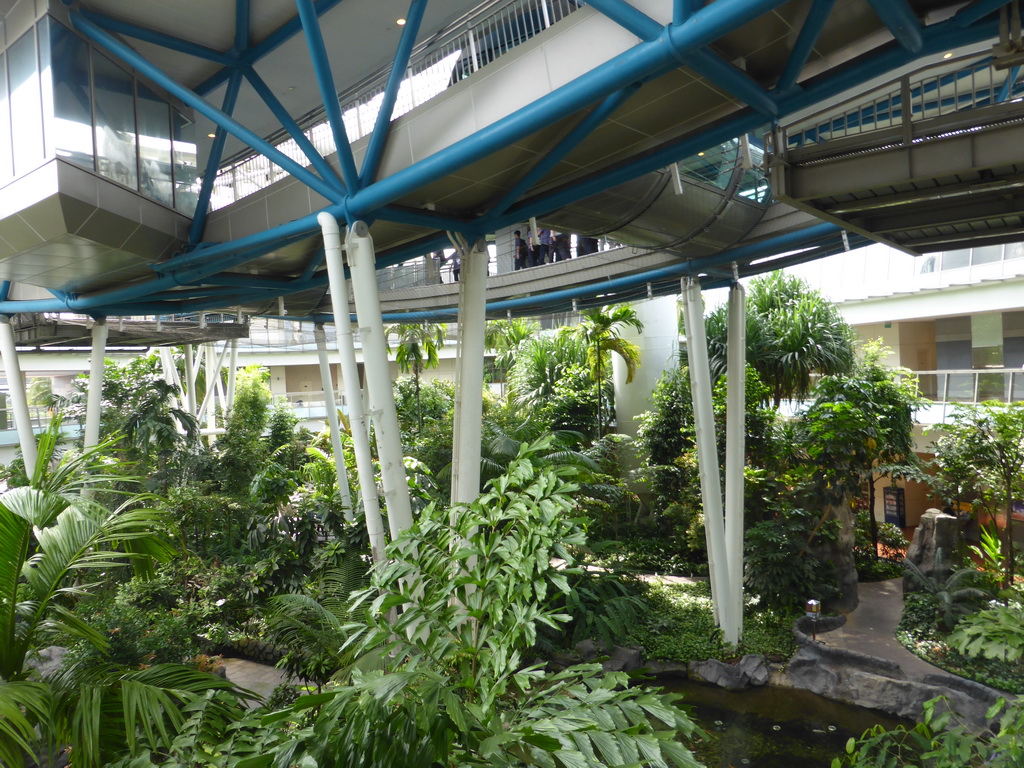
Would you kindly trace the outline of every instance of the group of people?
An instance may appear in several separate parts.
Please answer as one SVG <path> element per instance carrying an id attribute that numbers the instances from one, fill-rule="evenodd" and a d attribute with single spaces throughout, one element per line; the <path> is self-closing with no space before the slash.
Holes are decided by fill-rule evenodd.
<path id="1" fill-rule="evenodd" d="M 572 259 L 571 246 L 571 238 L 569 233 L 557 233 L 545 228 L 537 230 L 538 242 L 534 242 L 533 232 L 528 229 L 524 239 L 520 230 L 514 231 L 514 269 L 519 270 L 528 267 Z M 596 238 L 577 236 L 576 256 L 598 252 L 598 242 Z"/>

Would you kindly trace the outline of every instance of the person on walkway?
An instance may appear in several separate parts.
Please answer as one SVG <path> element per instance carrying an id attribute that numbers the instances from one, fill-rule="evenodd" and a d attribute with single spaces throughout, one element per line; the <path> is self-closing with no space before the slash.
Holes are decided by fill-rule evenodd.
<path id="1" fill-rule="evenodd" d="M 545 228 L 539 230 L 539 238 L 540 242 L 538 248 L 537 262 L 540 264 L 551 263 L 555 260 L 555 255 L 552 248 L 553 243 L 551 230 Z"/>
<path id="2" fill-rule="evenodd" d="M 554 241 L 555 260 L 560 262 L 571 259 L 571 252 L 570 248 L 571 238 L 570 234 L 565 232 L 556 234 Z"/>
<path id="3" fill-rule="evenodd" d="M 579 236 L 577 239 L 577 255 L 580 256 L 597 253 L 599 248 L 598 239 L 591 237 Z"/>
<path id="4" fill-rule="evenodd" d="M 529 266 L 528 247 L 526 241 L 522 238 L 520 229 L 514 232 L 514 270 L 519 270 Z"/>

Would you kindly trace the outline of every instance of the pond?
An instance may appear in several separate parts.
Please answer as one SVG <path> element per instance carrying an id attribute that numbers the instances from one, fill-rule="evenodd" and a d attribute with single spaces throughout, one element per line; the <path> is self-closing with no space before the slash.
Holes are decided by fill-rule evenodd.
<path id="1" fill-rule="evenodd" d="M 708 734 L 708 739 L 690 745 L 703 764 L 710 768 L 828 768 L 832 758 L 841 755 L 849 738 L 858 735 L 878 723 L 889 729 L 908 722 L 872 710 L 841 704 L 805 691 L 768 687 L 732 692 L 713 686 L 685 681 L 672 681 L 664 686 L 665 690 L 684 694 L 683 704 Z"/>

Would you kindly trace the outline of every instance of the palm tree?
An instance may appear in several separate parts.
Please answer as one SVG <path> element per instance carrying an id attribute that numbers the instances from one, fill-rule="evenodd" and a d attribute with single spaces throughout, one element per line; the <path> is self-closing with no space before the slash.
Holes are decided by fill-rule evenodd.
<path id="1" fill-rule="evenodd" d="M 504 373 L 508 371 L 515 359 L 516 351 L 521 343 L 527 339 L 534 337 L 540 329 L 540 325 L 536 320 L 525 318 L 511 318 L 495 320 L 487 322 L 485 333 L 485 348 L 497 353 L 494 362 L 495 367 Z"/>
<path id="2" fill-rule="evenodd" d="M 749 286 L 747 304 L 747 361 L 767 386 L 774 406 L 778 407 L 783 400 L 805 398 L 811 390 L 816 376 L 848 374 L 854 365 L 854 334 L 835 305 L 796 276 L 774 272 L 753 280 Z M 709 314 L 705 320 L 711 373 L 716 379 L 725 373 L 727 354 L 727 307 L 723 305 Z"/>
<path id="3" fill-rule="evenodd" d="M 215 689 L 236 690 L 228 681 L 179 665 L 155 665 L 145 670 L 130 670 L 109 664 L 90 668 L 73 665 L 47 677 L 38 677 L 26 663 L 32 652 L 60 637 L 75 637 L 103 650 L 107 639 L 75 614 L 74 603 L 94 590 L 97 579 L 82 579 L 86 573 L 100 574 L 130 564 L 143 574 L 151 571 L 154 560 L 166 559 L 173 551 L 155 531 L 164 523 L 159 512 L 137 506 L 143 497 L 129 493 L 124 503 L 112 510 L 96 499 L 126 478 L 110 473 L 103 452 L 110 449 L 110 441 L 80 453 L 67 452 L 57 461 L 53 458 L 61 435 L 59 417 L 39 439 L 38 461 L 28 470 L 29 484 L 0 493 L 0 765 L 23 765 L 26 756 L 45 763 L 66 745 L 73 747 L 76 765 L 93 768 L 134 747 L 141 734 L 150 742 L 170 745 L 174 725 L 183 722 L 181 708 Z"/>
<path id="4" fill-rule="evenodd" d="M 628 304 L 587 310 L 581 323 L 565 330 L 566 334 L 581 339 L 587 346 L 587 359 L 597 392 L 598 415 L 597 422 L 598 426 L 597 435 L 601 435 L 604 423 L 602 391 L 605 380 L 609 373 L 612 352 L 625 362 L 627 372 L 626 383 L 631 382 L 640 363 L 640 350 L 636 345 L 620 336 L 622 331 L 628 325 L 639 332 L 643 332 L 643 325 L 636 313 Z"/>
<path id="5" fill-rule="evenodd" d="M 418 428 L 422 431 L 422 415 L 420 411 L 420 375 L 422 371 L 436 367 L 439 363 L 438 351 L 443 347 L 447 330 L 447 324 L 423 323 L 407 323 L 390 325 L 385 330 L 385 337 L 389 343 L 389 353 L 391 336 L 398 337 L 395 351 L 398 368 L 404 373 L 412 371 L 415 384 L 415 397 L 417 405 Z"/>

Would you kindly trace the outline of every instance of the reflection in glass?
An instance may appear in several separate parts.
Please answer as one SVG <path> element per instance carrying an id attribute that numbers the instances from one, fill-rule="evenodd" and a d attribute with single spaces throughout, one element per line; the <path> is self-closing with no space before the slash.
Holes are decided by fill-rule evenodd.
<path id="1" fill-rule="evenodd" d="M 957 374 L 948 374 L 948 388 L 947 397 L 949 402 L 974 402 L 974 374 Z"/>
<path id="2" fill-rule="evenodd" d="M 94 169 L 94 162 L 92 119 L 92 108 L 89 81 L 89 67 L 88 44 L 60 24 L 50 20 L 50 35 L 54 125 L 49 134 L 57 156 L 86 168 Z"/>
<path id="3" fill-rule="evenodd" d="M 999 262 L 1002 257 L 1002 245 L 977 247 L 973 249 L 972 258 L 972 265 L 978 265 Z"/>
<path id="4" fill-rule="evenodd" d="M 173 206 L 173 197 L 171 163 L 171 130 L 169 105 L 159 96 L 140 82 L 138 89 L 140 191 L 149 197 L 168 206 Z"/>
<path id="5" fill-rule="evenodd" d="M 15 174 L 20 175 L 37 167 L 44 157 L 42 111 L 35 34 L 33 28 L 8 48 L 8 62 L 10 78 L 10 104 L 13 117 L 12 123 L 15 164 Z"/>
<path id="6" fill-rule="evenodd" d="M 197 200 L 196 180 L 197 176 L 197 165 L 195 127 L 195 122 L 175 110 L 173 110 L 173 158 L 174 204 L 177 210 L 189 216 L 194 216 Z"/>
<path id="7" fill-rule="evenodd" d="M 131 75 L 103 56 L 93 51 L 93 62 L 96 116 L 96 127 L 97 169 L 100 174 L 131 188 L 138 188 L 133 82 Z"/>
<path id="8" fill-rule="evenodd" d="M 942 269 L 945 270 L 960 268 L 968 266 L 970 255 L 970 249 L 961 249 L 959 250 L 944 252 L 942 255 Z"/>
<path id="9" fill-rule="evenodd" d="M 5 180 L 13 178 L 13 156 L 11 142 L 11 131 L 10 108 L 7 86 L 6 55 L 0 55 L 0 179 Z"/>

